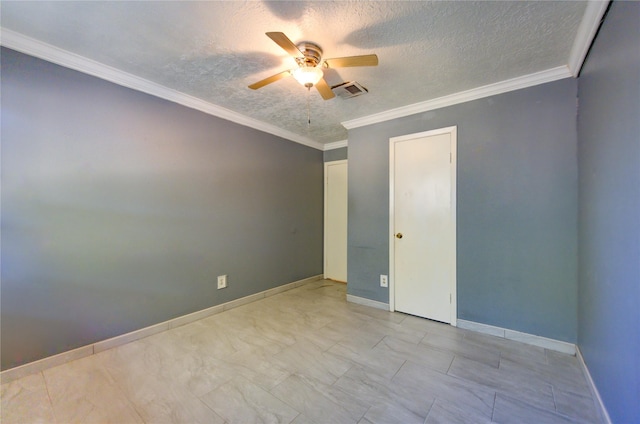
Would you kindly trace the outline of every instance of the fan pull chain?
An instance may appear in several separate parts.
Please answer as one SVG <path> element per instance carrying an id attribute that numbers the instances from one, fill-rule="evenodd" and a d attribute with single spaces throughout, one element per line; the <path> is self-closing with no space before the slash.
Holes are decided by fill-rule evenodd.
<path id="1" fill-rule="evenodd" d="M 310 91 L 310 87 L 308 87 L 307 102 L 307 109 L 308 127 L 310 127 Z"/>

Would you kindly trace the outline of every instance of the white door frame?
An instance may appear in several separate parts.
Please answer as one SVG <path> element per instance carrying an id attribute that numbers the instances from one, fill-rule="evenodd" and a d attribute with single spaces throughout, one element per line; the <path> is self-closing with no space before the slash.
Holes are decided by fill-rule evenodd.
<path id="1" fill-rule="evenodd" d="M 450 142 L 451 160 L 451 217 L 453 224 L 453 257 L 450 263 L 452 267 L 450 284 L 451 300 L 450 306 L 451 326 L 457 326 L 457 285 L 456 264 L 457 242 L 456 238 L 457 228 L 456 212 L 457 206 L 456 199 L 457 185 L 456 181 L 457 169 L 457 126 L 453 126 L 434 130 L 389 138 L 389 145 L 389 237 L 389 311 L 395 311 L 395 231 L 394 227 L 395 217 L 394 203 L 395 165 L 395 158 L 394 149 L 395 143 L 412 139 L 438 135 L 447 133 L 451 134 Z"/>
<path id="2" fill-rule="evenodd" d="M 324 182 L 324 218 L 323 225 L 324 228 L 323 233 L 323 277 L 327 279 L 327 251 L 328 233 L 327 229 L 328 213 L 328 167 L 332 165 L 348 164 L 348 160 L 346 159 L 344 160 L 340 160 L 325 162 L 324 165 L 324 174 L 323 178 Z"/>

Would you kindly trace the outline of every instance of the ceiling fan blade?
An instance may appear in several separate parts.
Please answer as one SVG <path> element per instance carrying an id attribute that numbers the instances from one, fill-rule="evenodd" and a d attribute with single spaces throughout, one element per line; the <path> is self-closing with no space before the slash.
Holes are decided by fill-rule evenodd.
<path id="1" fill-rule="evenodd" d="M 267 32 L 266 35 L 293 57 L 300 57 L 304 55 L 297 47 L 284 33 L 280 32 Z"/>
<path id="2" fill-rule="evenodd" d="M 318 81 L 315 86 L 324 100 L 328 100 L 334 97 L 335 97 L 335 95 L 324 79 L 325 78 L 323 78 Z"/>
<path id="3" fill-rule="evenodd" d="M 369 66 L 378 66 L 378 58 L 376 54 L 370 54 L 368 55 L 355 56 L 336 58 L 326 59 L 324 62 L 328 68 L 348 67 Z"/>
<path id="4" fill-rule="evenodd" d="M 250 88 L 254 90 L 258 89 L 286 77 L 291 75 L 291 71 L 287 70 L 264 79 L 248 86 Z"/>

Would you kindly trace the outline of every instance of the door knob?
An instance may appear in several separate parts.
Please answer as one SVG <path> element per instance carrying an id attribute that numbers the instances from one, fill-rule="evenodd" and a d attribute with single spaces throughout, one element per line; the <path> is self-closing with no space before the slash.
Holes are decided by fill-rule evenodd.
<path id="1" fill-rule="evenodd" d="M 404 236 L 403 235 L 402 233 L 398 233 L 394 236 L 396 236 L 396 238 L 400 239 Z"/>

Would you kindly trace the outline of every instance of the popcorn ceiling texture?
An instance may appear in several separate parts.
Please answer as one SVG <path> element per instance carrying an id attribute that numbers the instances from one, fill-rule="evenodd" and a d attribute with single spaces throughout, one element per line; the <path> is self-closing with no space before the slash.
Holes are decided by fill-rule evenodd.
<path id="1" fill-rule="evenodd" d="M 568 64 L 569 53 L 587 2 L 546 1 L 480 2 L 345 2 L 19 2 L 3 1 L 1 22 L 3 27 L 160 84 L 323 143 L 347 139 L 347 133 L 341 122 Z M 323 48 L 325 58 L 377 53 L 380 63 L 378 67 L 343 68 L 325 71 L 325 77 L 330 86 L 354 79 L 369 89 L 369 94 L 346 100 L 336 98 L 324 102 L 315 89 L 309 93 L 292 78 L 286 78 L 254 92 L 246 86 L 273 74 L 296 67 L 295 61 L 263 33 L 282 30 L 293 42 L 314 41 Z M 307 126 L 307 99 L 311 109 L 311 126 Z"/>

